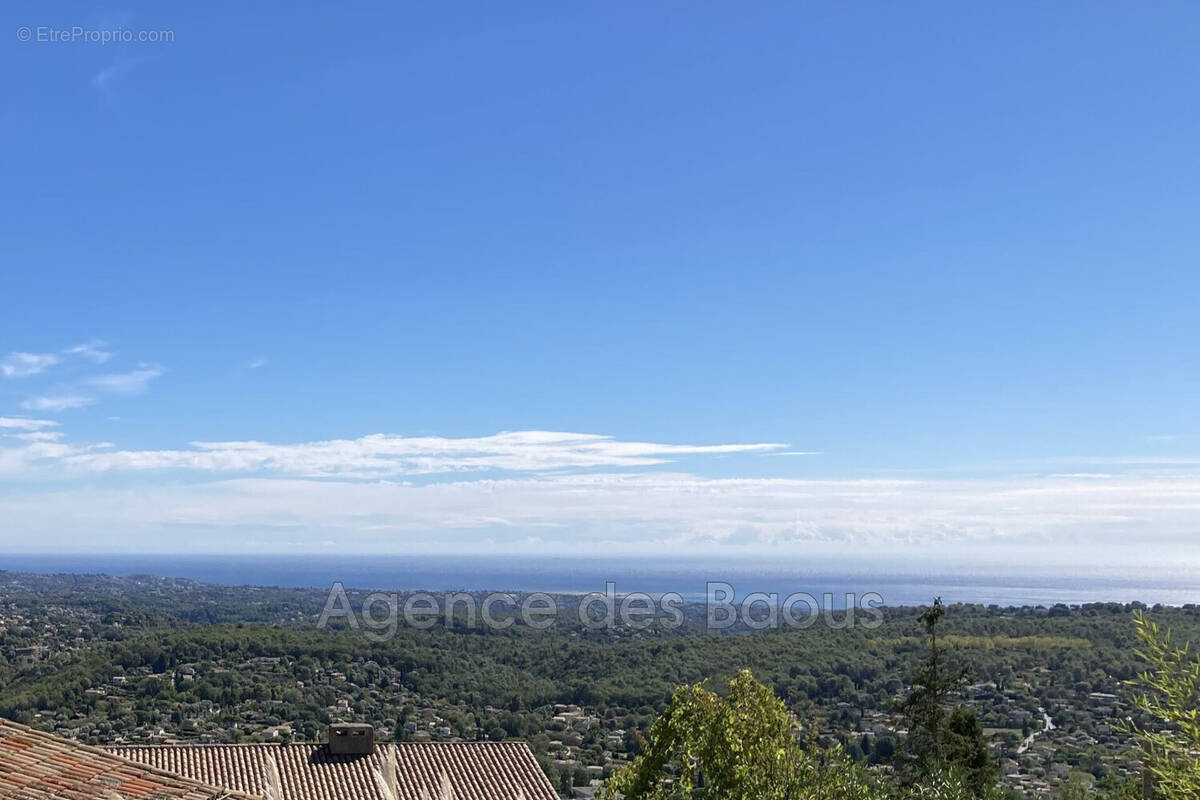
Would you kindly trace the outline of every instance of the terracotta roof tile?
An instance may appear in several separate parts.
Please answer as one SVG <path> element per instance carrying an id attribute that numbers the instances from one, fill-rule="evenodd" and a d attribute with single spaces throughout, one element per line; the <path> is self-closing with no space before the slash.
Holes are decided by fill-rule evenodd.
<path id="1" fill-rule="evenodd" d="M 179 800 L 261 800 L 221 787 L 227 784 L 211 785 L 130 761 L 106 751 L 32 729 L 0 718 L 0 797 L 4 800 Z"/>
<path id="2" fill-rule="evenodd" d="M 387 800 L 374 777 L 384 769 L 388 749 L 393 750 L 399 800 L 423 800 L 426 796 L 438 799 L 443 780 L 447 780 L 457 800 L 519 800 L 556 800 L 558 796 L 524 742 L 465 742 L 461 743 L 421 743 L 377 744 L 373 755 L 330 755 L 324 745 L 305 744 L 193 745 L 115 746 L 108 751 L 150 766 L 199 781 L 222 784 L 250 794 L 270 795 L 267 760 L 274 759 L 278 771 L 280 800 Z"/>

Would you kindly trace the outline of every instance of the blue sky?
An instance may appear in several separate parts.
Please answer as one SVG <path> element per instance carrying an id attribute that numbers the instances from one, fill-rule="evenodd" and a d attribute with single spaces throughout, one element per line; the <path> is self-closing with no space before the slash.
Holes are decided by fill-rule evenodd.
<path id="1" fill-rule="evenodd" d="M 355 550 L 632 550 L 673 546 L 762 555 L 784 550 L 993 548 L 1006 557 L 1047 550 L 1111 561 L 1151 543 L 1191 541 L 1200 518 L 1199 472 L 1200 128 L 1200 9 L 1186 4 L 757 4 L 538 3 L 328 8 L 291 4 L 177 6 L 16 3 L 6 6 L 5 103 L 1 106 L 3 278 L 0 302 L 0 506 L 9 520 L 0 549 L 318 551 L 351 536 Z M 172 41 L 153 44 L 42 40 L 69 28 L 170 32 Z"/>

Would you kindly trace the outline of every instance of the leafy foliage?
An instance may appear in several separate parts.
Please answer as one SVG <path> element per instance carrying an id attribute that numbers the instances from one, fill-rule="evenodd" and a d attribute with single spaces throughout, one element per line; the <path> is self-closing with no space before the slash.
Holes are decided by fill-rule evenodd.
<path id="1" fill-rule="evenodd" d="M 901 787 L 893 782 L 878 780 L 847 758 L 840 746 L 821 751 L 810 741 L 802 745 L 796 721 L 770 689 L 756 681 L 749 670 L 742 670 L 729 682 L 727 696 L 721 697 L 697 684 L 679 688 L 666 712 L 652 725 L 649 746 L 644 753 L 610 779 L 601 792 L 604 799 L 623 796 L 629 800 L 993 800 L 1003 796 L 992 787 L 973 788 L 969 772 L 956 766 L 936 769 L 913 784 Z"/>
<path id="2" fill-rule="evenodd" d="M 622 794 L 630 800 L 666 800 L 676 798 L 708 798 L 724 800 L 803 800 L 809 798 L 868 798 L 873 795 L 865 774 L 838 750 L 814 755 L 800 748 L 795 720 L 769 688 L 756 681 L 748 669 L 740 671 L 729 683 L 725 699 L 697 684 L 679 688 L 666 712 L 652 725 L 648 750 L 612 777 L 603 790 L 606 799 Z"/>
<path id="3" fill-rule="evenodd" d="M 1135 616 L 1135 625 L 1140 646 L 1137 653 L 1150 667 L 1137 678 L 1142 690 L 1133 697 L 1134 707 L 1164 723 L 1165 727 L 1157 731 L 1135 724 L 1130 725 L 1140 743 L 1146 767 L 1154 778 L 1157 792 L 1167 798 L 1200 798 L 1200 662 L 1191 656 L 1189 645 L 1175 646 L 1170 631 L 1164 631 L 1140 611 Z"/>

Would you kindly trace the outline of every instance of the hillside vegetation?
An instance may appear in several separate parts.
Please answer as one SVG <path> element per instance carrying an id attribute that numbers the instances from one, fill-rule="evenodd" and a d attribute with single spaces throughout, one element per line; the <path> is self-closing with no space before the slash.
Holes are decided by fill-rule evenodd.
<path id="1" fill-rule="evenodd" d="M 679 686 L 720 687 L 748 668 L 793 717 L 806 722 L 814 747 L 839 748 L 847 762 L 866 768 L 893 764 L 904 743 L 900 706 L 929 652 L 918 609 L 888 609 L 881 627 L 707 634 L 693 622 L 676 631 L 587 630 L 565 623 L 544 632 L 517 626 L 504 630 L 439 626 L 425 632 L 401 627 L 392 641 L 373 642 L 354 631 L 315 629 L 324 594 L 315 591 L 212 587 L 187 581 L 2 575 L 0 583 L 0 714 L 88 742 L 318 740 L 332 719 L 364 720 L 392 739 L 527 739 L 556 784 L 564 789 L 605 779 L 643 753 L 652 723 L 669 707 Z M 1135 737 L 1121 725 L 1127 715 L 1153 729 L 1153 716 L 1133 709 L 1130 685 L 1144 668 L 1132 615 L 1140 609 L 1183 642 L 1200 636 L 1200 609 L 1096 604 L 1081 607 L 1025 608 L 949 606 L 941 626 L 945 668 L 965 677 L 950 696 L 977 720 L 1002 785 L 1020 796 L 1077 786 L 1118 787 L 1139 774 Z"/>

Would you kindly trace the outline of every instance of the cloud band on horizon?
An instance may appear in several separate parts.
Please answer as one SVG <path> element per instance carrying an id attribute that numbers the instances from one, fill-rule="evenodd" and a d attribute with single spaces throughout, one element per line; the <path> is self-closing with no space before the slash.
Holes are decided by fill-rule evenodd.
<path id="1" fill-rule="evenodd" d="M 118 450 L 105 443 L 70 444 L 51 420 L 0 417 L 0 475 L 20 480 L 20 491 L 6 493 L 0 479 L 0 516 L 7 521 L 10 538 L 0 534 L 0 550 L 33 540 L 46 547 L 55 542 L 87 541 L 125 550 L 154 549 L 165 540 L 203 551 L 237 551 L 250 545 L 311 551 L 330 539 L 353 551 L 403 551 L 415 545 L 469 543 L 496 548 L 536 546 L 555 550 L 665 548 L 669 551 L 832 548 L 851 553 L 886 547 L 904 548 L 1028 544 L 1078 547 L 1079 543 L 1118 543 L 1137 530 L 1139 541 L 1190 542 L 1200 507 L 1200 477 L 1183 465 L 1131 463 L 1134 473 L 1067 472 L 987 478 L 823 478 L 710 476 L 654 469 L 688 457 L 793 453 L 782 443 L 676 444 L 622 440 L 607 435 L 548 431 L 514 431 L 479 437 L 374 435 L 285 445 L 259 441 L 195 442 L 185 449 Z"/>

